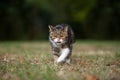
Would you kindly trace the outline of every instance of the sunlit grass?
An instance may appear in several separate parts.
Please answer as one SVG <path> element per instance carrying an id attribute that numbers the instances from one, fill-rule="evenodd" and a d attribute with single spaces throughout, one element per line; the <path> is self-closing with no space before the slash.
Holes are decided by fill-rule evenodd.
<path id="1" fill-rule="evenodd" d="M 52 58 L 50 48 L 49 42 L 1 42 L 0 45 L 0 80 L 64 80 L 83 80 L 84 76 L 88 75 L 93 76 L 93 75 L 98 77 L 101 80 L 110 80 L 114 79 L 119 80 L 120 78 L 118 75 L 120 75 L 120 46 L 119 44 L 120 42 L 109 42 L 105 41 L 100 42 L 96 41 L 77 41 L 74 45 L 73 53 L 72 58 L 72 63 L 69 65 L 64 64 L 56 67 L 51 59 Z"/>

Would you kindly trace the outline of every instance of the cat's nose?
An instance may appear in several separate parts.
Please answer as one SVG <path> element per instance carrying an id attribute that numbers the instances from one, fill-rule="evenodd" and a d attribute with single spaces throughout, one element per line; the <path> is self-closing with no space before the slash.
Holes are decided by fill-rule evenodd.
<path id="1" fill-rule="evenodd" d="M 58 42 L 60 42 L 60 38 L 58 38 Z"/>
<path id="2" fill-rule="evenodd" d="M 57 40 L 57 43 L 61 43 L 61 39 L 59 37 Z"/>

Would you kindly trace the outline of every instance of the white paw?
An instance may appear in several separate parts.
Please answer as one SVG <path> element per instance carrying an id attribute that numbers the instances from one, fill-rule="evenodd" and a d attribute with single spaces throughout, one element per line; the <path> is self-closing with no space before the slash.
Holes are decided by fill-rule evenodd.
<path id="1" fill-rule="evenodd" d="M 57 63 L 60 63 L 66 61 L 64 59 L 58 58 Z"/>

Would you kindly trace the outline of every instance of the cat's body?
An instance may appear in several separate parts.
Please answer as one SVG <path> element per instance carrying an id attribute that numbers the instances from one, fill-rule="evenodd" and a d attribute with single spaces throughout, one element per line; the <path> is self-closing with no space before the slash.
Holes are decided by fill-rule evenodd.
<path id="1" fill-rule="evenodd" d="M 60 25 L 56 25 L 55 27 L 51 26 L 49 26 L 50 31 L 49 40 L 51 44 L 53 59 L 54 57 L 54 62 L 57 63 L 65 62 L 69 64 L 70 64 L 71 58 L 70 58 L 72 50 L 72 46 L 74 42 L 74 34 L 70 26 L 66 24 L 62 24 Z"/>

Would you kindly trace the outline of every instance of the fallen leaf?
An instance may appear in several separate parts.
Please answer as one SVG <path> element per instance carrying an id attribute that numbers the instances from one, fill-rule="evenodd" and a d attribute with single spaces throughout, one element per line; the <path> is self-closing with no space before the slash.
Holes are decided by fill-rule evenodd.
<path id="1" fill-rule="evenodd" d="M 97 76 L 88 74 L 84 74 L 86 75 L 83 75 L 83 79 L 86 80 L 99 80 L 99 78 Z"/>

